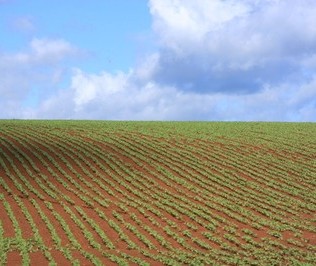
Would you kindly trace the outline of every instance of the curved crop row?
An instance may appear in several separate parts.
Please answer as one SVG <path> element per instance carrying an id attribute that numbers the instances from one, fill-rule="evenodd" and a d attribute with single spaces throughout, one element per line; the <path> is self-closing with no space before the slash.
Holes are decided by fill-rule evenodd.
<path id="1" fill-rule="evenodd" d="M 316 263 L 316 132 L 315 124 L 249 123 L 214 123 L 58 121 L 0 121 L 0 265 L 18 262 L 23 264 L 78 265 L 83 264 L 106 265 L 150 265 L 154 264 L 175 265 L 296 265 L 300 263 Z"/>

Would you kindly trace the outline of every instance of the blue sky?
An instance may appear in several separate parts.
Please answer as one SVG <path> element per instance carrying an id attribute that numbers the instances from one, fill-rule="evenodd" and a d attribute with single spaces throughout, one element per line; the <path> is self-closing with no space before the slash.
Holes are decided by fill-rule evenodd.
<path id="1" fill-rule="evenodd" d="M 34 38 L 63 39 L 80 49 L 85 55 L 85 60 L 76 63 L 85 70 L 90 71 L 101 71 L 107 66 L 111 72 L 115 67 L 126 72 L 134 63 L 137 54 L 138 42 L 142 35 L 149 35 L 151 28 L 151 19 L 146 1 L 126 1 L 122 0 L 110 1 L 97 1 L 91 2 L 82 0 L 78 1 L 73 0 L 65 1 L 58 0 L 54 1 L 41 1 L 37 0 L 29 1 L 15 0 L 17 1 L 8 1 L 8 4 L 2 4 L 0 11 L 1 19 L 1 48 L 5 51 L 16 51 L 24 48 Z M 111 61 L 112 66 L 105 65 Z"/>
<path id="2" fill-rule="evenodd" d="M 312 0 L 254 0 L 195 0 L 137 0 L 51 1 L 29 0 L 0 0 L 0 118 L 150 120 L 296 121 L 316 121 L 316 27 L 316 2 Z"/>

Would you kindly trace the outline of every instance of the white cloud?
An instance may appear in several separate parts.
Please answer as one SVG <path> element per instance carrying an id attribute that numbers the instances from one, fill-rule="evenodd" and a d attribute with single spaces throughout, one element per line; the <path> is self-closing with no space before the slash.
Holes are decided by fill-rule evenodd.
<path id="1" fill-rule="evenodd" d="M 124 91 L 127 84 L 128 77 L 129 76 L 121 72 L 115 75 L 112 75 L 106 72 L 104 72 L 99 75 L 92 74 L 90 75 L 84 73 L 78 69 L 74 71 L 72 79 L 71 87 L 74 91 L 74 99 L 76 106 L 80 107 L 83 105 L 87 104 L 96 99 L 103 99 L 108 98 L 121 91 Z"/>
<path id="2" fill-rule="evenodd" d="M 32 59 L 35 61 L 51 63 L 52 62 L 57 62 L 63 59 L 67 56 L 69 56 L 74 55 L 79 53 L 78 49 L 66 41 L 61 39 L 52 40 L 46 39 L 38 39 L 36 38 L 31 41 L 30 45 L 32 52 Z"/>
<path id="3" fill-rule="evenodd" d="M 52 40 L 48 39 L 43 39 L 35 38 L 30 41 L 29 46 L 27 50 L 10 54 L 0 54 L 2 64 L 0 65 L 4 68 L 10 66 L 30 66 L 43 65 L 57 63 L 64 59 L 65 57 L 77 55 L 80 53 L 78 49 L 67 42 L 61 39 Z"/>
<path id="4" fill-rule="evenodd" d="M 36 28 L 33 17 L 29 16 L 20 16 L 22 17 L 18 17 L 13 20 L 12 23 L 13 28 L 19 31 L 26 33 L 30 33 L 35 31 L 36 29 Z"/>
<path id="5" fill-rule="evenodd" d="M 143 80 L 150 80 L 153 76 L 156 71 L 157 71 L 157 67 L 159 67 L 160 54 L 158 53 L 153 53 L 142 60 L 142 63 L 137 66 L 135 70 L 136 73 L 135 74 L 138 79 Z"/>
<path id="6" fill-rule="evenodd" d="M 183 90 L 199 91 L 205 93 L 219 92 L 242 93 L 255 93 L 266 85 L 276 86 L 295 75 L 297 79 L 301 79 L 300 73 L 304 71 L 306 76 L 307 72 L 300 63 L 316 55 L 316 30 L 314 26 L 316 22 L 316 2 L 308 0 L 296 1 L 279 1 L 263 0 L 259 1 L 237 0 L 215 1 L 199 0 L 194 1 L 162 0 L 150 0 L 150 8 L 153 18 L 154 29 L 160 42 L 159 62 L 157 62 L 156 71 L 153 76 L 155 80 L 163 84 L 172 84 Z"/>
<path id="7" fill-rule="evenodd" d="M 189 119 L 196 119 L 211 107 L 212 99 L 208 97 L 191 93 L 184 93 L 172 87 L 161 87 L 153 82 L 146 82 L 139 86 L 139 80 L 134 72 L 112 74 L 103 72 L 98 75 L 85 73 L 77 68 L 73 73 L 71 81 L 71 87 L 67 90 L 61 90 L 53 97 L 43 102 L 38 110 L 28 110 L 27 114 L 32 113 L 33 117 L 42 118 L 54 118 L 89 119 L 148 120 L 179 119 L 186 117 Z"/>
<path id="8" fill-rule="evenodd" d="M 153 18 L 154 29 L 162 42 L 163 48 L 175 48 L 175 50 L 182 50 L 184 54 L 202 52 L 196 48 L 204 48 L 203 52 L 214 53 L 218 56 L 233 59 L 232 56 L 240 58 L 257 55 L 261 57 L 272 52 L 272 56 L 286 54 L 300 51 L 295 51 L 295 48 L 307 47 L 312 46 L 316 38 L 316 30 L 314 24 L 316 19 L 314 15 L 316 10 L 316 5 L 314 1 L 307 0 L 297 1 L 288 1 L 282 0 L 278 1 L 266 0 L 257 1 L 239 0 L 212 0 L 214 1 L 202 0 L 191 1 L 189 0 L 150 0 L 150 8 Z"/>
<path id="9" fill-rule="evenodd" d="M 38 110 L 27 110 L 28 116 L 31 112 L 34 118 L 57 118 L 80 119 L 143 120 L 218 120 L 281 121 L 315 121 L 316 113 L 316 77 L 308 83 L 298 87 L 289 83 L 285 83 L 279 87 L 271 87 L 267 86 L 257 93 L 246 95 L 235 95 L 222 93 L 202 94 L 195 92 L 186 92 L 170 86 L 165 87 L 153 82 L 148 81 L 139 86 L 139 79 L 135 78 L 136 72 L 113 74 L 103 72 L 98 75 L 85 73 L 78 69 L 73 72 L 71 89 L 59 91 L 56 96 L 44 101 Z"/>
<path id="10" fill-rule="evenodd" d="M 196 51 L 197 45 L 200 46 L 205 40 L 206 35 L 211 31 L 220 30 L 224 24 L 234 19 L 247 13 L 248 9 L 248 6 L 242 3 L 235 1 L 230 1 L 212 0 L 214 1 L 202 0 L 193 1 L 187 0 L 150 0 L 150 10 L 154 20 L 154 29 L 159 36 L 163 46 L 170 48 L 180 53 L 185 53 L 192 49 Z"/>
<path id="11" fill-rule="evenodd" d="M 15 102 L 21 103 L 19 96 L 22 90 L 28 91 L 33 81 L 54 80 L 57 85 L 63 73 L 62 66 L 64 59 L 77 54 L 78 50 L 71 44 L 63 40 L 33 39 L 30 43 L 28 50 L 9 55 L 0 55 L 0 71 L 7 74 L 0 77 L 1 86 L 0 91 L 5 97 L 1 103 L 6 102 L 9 110 L 7 116 L 42 118 L 145 120 L 254 120 L 277 121 L 316 121 L 316 45 L 316 15 L 316 2 L 311 0 L 294 1 L 276 0 L 210 0 L 150 0 L 149 5 L 153 20 L 153 29 L 159 44 L 159 50 L 144 58 L 127 73 L 119 72 L 112 74 L 105 71 L 98 73 L 88 73 L 75 67 L 70 78 L 69 86 L 59 90 L 42 101 L 38 107 L 13 108 Z M 39 79 L 36 73 L 48 67 L 49 71 L 44 73 L 44 79 Z"/>
<path id="12" fill-rule="evenodd" d="M 49 94 L 52 87 L 57 85 L 61 80 L 64 67 L 63 63 L 65 59 L 75 55 L 78 53 L 78 49 L 67 42 L 63 40 L 33 39 L 25 50 L 12 53 L 4 53 L 0 54 L 0 92 L 1 96 L 0 100 L 1 112 L 1 117 L 18 117 L 18 115 L 21 111 L 28 97 L 28 94 L 31 93 L 33 87 L 37 87 L 43 96 Z"/>

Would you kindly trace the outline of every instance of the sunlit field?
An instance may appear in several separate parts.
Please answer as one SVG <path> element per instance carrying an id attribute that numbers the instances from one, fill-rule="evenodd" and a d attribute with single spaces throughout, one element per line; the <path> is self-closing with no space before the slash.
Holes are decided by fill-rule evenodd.
<path id="1" fill-rule="evenodd" d="M 316 265 L 316 123 L 278 123 L 196 122 L 112 122 L 90 121 L 35 121 L 1 120 L 0 128 L 0 265 L 92 265 L 305 265 Z"/>

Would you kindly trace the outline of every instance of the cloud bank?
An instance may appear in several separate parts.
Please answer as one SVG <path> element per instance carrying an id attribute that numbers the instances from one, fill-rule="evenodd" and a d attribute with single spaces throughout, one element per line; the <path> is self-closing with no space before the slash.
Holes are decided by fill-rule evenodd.
<path id="1" fill-rule="evenodd" d="M 316 52 L 316 31 L 314 27 L 316 6 L 312 1 L 233 1 L 188 1 L 166 1 L 152 0 L 150 6 L 154 21 L 154 28 L 161 42 L 161 47 L 159 63 L 153 78 L 164 84 L 172 83 L 179 88 L 206 93 L 219 92 L 238 94 L 247 93 L 255 93 L 263 89 L 265 85 L 277 85 L 285 81 L 294 80 L 304 82 L 305 78 L 300 73 L 303 69 L 301 63 Z"/>
<path id="2" fill-rule="evenodd" d="M 156 52 L 146 56 L 127 73 L 119 72 L 112 74 L 106 72 L 96 73 L 88 73 L 74 67 L 71 73 L 70 84 L 43 99 L 36 107 L 23 108 L 15 114 L 22 117 L 44 118 L 147 120 L 257 120 L 280 121 L 316 121 L 316 27 L 316 2 L 311 0 L 294 1 L 274 0 L 251 1 L 247 0 L 195 0 L 150 0 L 148 4 L 152 19 L 153 31 L 158 47 Z M 76 51 L 75 46 L 63 40 L 53 40 L 33 39 L 27 52 L 1 56 L 0 72 L 8 74 L 1 76 L 1 92 L 4 96 L 0 105 L 12 103 L 19 105 L 32 86 L 31 82 L 41 80 L 35 74 L 40 66 L 50 70 L 45 75 L 45 81 L 53 80 L 54 73 L 68 57 Z"/>

